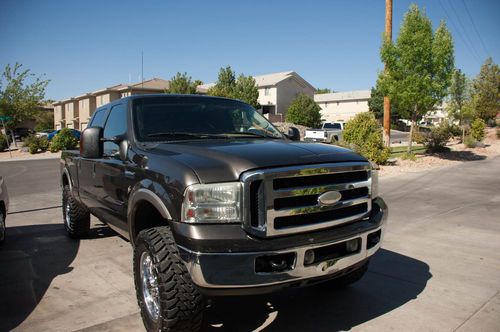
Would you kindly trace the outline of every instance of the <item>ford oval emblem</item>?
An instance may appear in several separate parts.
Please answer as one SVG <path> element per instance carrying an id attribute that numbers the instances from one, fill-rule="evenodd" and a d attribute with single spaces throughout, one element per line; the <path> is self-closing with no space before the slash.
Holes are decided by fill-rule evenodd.
<path id="1" fill-rule="evenodd" d="M 320 206 L 330 206 L 334 205 L 339 201 L 341 200 L 342 196 L 340 192 L 336 191 L 329 191 L 322 194 L 318 197 L 318 202 Z"/>

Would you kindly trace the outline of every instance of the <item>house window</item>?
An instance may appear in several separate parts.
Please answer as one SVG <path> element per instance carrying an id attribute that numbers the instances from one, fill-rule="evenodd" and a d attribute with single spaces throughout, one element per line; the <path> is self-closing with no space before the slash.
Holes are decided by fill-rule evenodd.
<path id="1" fill-rule="evenodd" d="M 264 96 L 270 96 L 270 88 L 265 88 L 264 94 L 266 95 Z"/>

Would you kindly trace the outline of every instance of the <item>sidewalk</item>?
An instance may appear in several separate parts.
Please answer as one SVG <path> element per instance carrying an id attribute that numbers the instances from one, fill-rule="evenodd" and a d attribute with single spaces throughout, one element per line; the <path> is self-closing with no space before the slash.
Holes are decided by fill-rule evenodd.
<path id="1" fill-rule="evenodd" d="M 9 151 L 0 152 L 0 162 L 16 161 L 29 160 L 54 159 L 59 159 L 61 155 L 61 152 L 52 153 L 48 151 L 43 153 L 31 154 L 28 152 L 23 152 L 19 149 L 11 150 L 11 154 Z"/>

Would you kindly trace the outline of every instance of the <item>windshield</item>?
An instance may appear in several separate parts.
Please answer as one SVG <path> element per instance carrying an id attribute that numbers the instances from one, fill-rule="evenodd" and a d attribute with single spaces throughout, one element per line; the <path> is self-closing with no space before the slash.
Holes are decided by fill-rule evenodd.
<path id="1" fill-rule="evenodd" d="M 137 139 L 142 141 L 174 140 L 200 138 L 235 138 L 249 136 L 256 137 L 283 138 L 282 134 L 269 122 L 253 108 L 249 105 L 238 101 L 214 98 L 196 97 L 170 97 L 152 97 L 133 100 L 133 109 L 134 128 Z"/>
<path id="2" fill-rule="evenodd" d="M 341 129 L 341 124 L 339 123 L 325 123 L 323 126 L 323 128 L 328 129 Z"/>

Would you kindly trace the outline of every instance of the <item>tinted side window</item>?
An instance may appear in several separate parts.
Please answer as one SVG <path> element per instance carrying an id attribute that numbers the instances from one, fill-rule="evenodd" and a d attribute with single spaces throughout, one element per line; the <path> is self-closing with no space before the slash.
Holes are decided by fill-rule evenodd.
<path id="1" fill-rule="evenodd" d="M 114 106 L 111 110 L 105 125 L 104 130 L 103 136 L 106 138 L 111 138 L 120 135 L 125 134 L 127 130 L 127 123 L 126 108 L 124 104 L 119 104 Z M 104 142 L 104 152 L 107 154 L 115 154 L 118 150 L 118 145 L 112 142 Z"/>
<path id="2" fill-rule="evenodd" d="M 89 125 L 89 126 L 94 127 L 104 127 L 104 125 L 106 117 L 106 109 L 100 109 L 96 111 Z"/>

